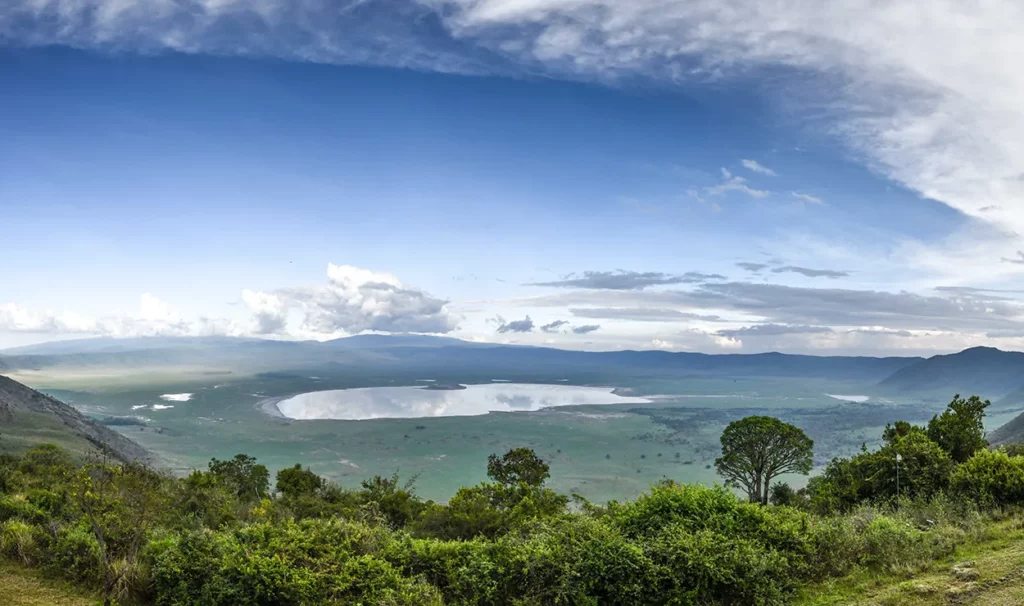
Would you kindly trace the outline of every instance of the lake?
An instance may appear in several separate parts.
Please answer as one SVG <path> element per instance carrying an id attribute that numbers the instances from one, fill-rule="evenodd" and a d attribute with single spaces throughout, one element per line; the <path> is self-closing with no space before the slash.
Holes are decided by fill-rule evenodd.
<path id="1" fill-rule="evenodd" d="M 378 387 L 320 391 L 300 394 L 278 402 L 277 407 L 283 416 L 298 420 L 330 419 L 353 420 L 396 418 L 413 418 L 484 415 L 490 412 L 513 412 L 534 411 L 549 407 L 583 405 L 649 403 L 647 398 L 615 395 L 612 387 L 593 387 L 516 383 L 495 383 L 476 385 L 467 385 L 465 389 L 453 390 L 428 389 L 421 387 Z"/>

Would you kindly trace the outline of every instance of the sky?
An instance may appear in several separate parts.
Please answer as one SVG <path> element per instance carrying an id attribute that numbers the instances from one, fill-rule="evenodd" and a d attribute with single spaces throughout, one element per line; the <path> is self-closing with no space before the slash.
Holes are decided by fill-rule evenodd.
<path id="1" fill-rule="evenodd" d="M 366 332 L 441 334 L 469 340 L 592 350 L 645 349 L 731 353 L 774 351 L 828 355 L 912 355 L 950 352 L 977 345 L 1021 350 L 1024 339 L 1024 77 L 1015 60 L 1024 55 L 1024 6 L 1015 1 L 716 0 L 7 0 L 0 13 L 0 348 L 89 336 L 224 335 L 323 340 Z"/>

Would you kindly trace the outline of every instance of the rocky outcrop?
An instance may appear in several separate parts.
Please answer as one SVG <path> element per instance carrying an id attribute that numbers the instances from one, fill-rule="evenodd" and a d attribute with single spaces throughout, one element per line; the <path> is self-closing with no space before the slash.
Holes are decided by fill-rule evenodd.
<path id="1" fill-rule="evenodd" d="M 62 422 L 73 433 L 85 439 L 97 448 L 122 461 L 145 460 L 149 458 L 149 453 L 141 446 L 119 433 L 92 421 L 73 407 L 32 389 L 7 377 L 0 375 L 0 428 L 4 422 L 10 422 L 19 411 L 45 414 Z"/>

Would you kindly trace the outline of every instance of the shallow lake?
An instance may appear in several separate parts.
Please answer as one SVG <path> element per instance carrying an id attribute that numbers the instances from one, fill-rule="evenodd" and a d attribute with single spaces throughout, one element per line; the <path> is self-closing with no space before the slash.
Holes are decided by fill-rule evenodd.
<path id="1" fill-rule="evenodd" d="M 328 419 L 358 420 L 388 418 L 411 418 L 482 415 L 492 412 L 535 411 L 547 407 L 580 405 L 650 403 L 647 398 L 622 396 L 611 393 L 614 388 L 510 383 L 470 385 L 460 390 L 441 390 L 418 387 L 377 387 L 310 392 L 291 397 L 278 403 L 276 408 L 286 417 L 299 420 Z"/>

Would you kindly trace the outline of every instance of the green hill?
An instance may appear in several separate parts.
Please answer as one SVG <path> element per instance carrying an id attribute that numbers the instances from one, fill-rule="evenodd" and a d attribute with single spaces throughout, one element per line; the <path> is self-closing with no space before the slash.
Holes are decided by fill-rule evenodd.
<path id="1" fill-rule="evenodd" d="M 75 455 L 80 455 L 90 450 L 105 450 L 120 460 L 125 461 L 148 458 L 147 450 L 120 434 L 94 422 L 70 406 L 25 386 L 0 374 L 0 453 L 21 453 L 38 444 L 47 443 L 57 444 Z"/>

